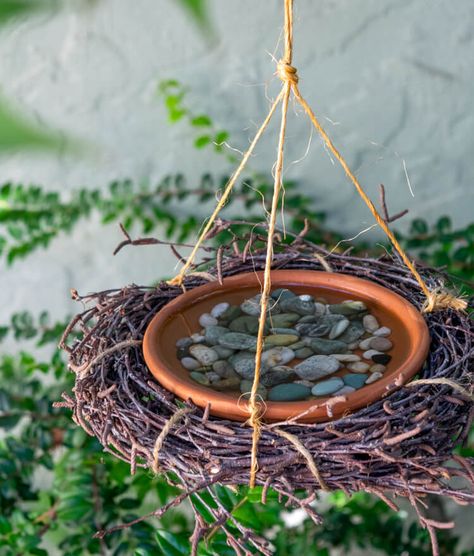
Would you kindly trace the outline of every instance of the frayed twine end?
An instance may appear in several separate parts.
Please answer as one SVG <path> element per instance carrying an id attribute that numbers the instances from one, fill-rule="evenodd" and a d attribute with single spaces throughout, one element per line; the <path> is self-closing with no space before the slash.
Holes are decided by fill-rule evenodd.
<path id="1" fill-rule="evenodd" d="M 422 308 L 422 313 L 427 313 L 444 310 L 451 309 L 458 311 L 465 311 L 468 306 L 467 300 L 462 297 L 457 297 L 448 291 L 439 289 L 430 292 Z"/>

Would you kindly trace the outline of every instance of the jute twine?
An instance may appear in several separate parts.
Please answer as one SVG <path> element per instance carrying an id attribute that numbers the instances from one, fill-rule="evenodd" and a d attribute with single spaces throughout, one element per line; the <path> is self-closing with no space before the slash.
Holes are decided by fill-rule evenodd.
<path id="1" fill-rule="evenodd" d="M 182 286 L 184 278 L 193 264 L 198 251 L 206 238 L 220 212 L 225 205 L 232 190 L 275 112 L 281 102 L 281 120 L 277 156 L 275 165 L 273 197 L 268 223 L 268 230 L 266 260 L 260 307 L 260 312 L 255 363 L 255 375 L 248 405 L 249 423 L 253 428 L 251 463 L 250 486 L 254 486 L 258 467 L 257 452 L 261 429 L 262 406 L 258 399 L 258 393 L 264 337 L 264 327 L 269 295 L 271 290 L 271 267 L 273 259 L 273 244 L 282 182 L 285 136 L 289 101 L 292 94 L 302 107 L 320 136 L 329 150 L 339 163 L 374 217 L 377 223 L 387 236 L 405 264 L 414 276 L 426 298 L 422 311 L 427 313 L 448 308 L 460 311 L 467 309 L 467 301 L 443 290 L 430 290 L 420 274 L 390 229 L 387 222 L 379 213 L 374 204 L 363 189 L 359 181 L 320 123 L 315 114 L 300 92 L 298 84 L 299 80 L 296 68 L 292 66 L 293 50 L 293 0 L 284 0 L 284 54 L 277 64 L 277 74 L 283 83 L 281 91 L 271 106 L 269 112 L 244 155 L 241 162 L 229 180 L 212 214 L 207 221 L 190 255 L 178 274 L 168 284 Z"/>

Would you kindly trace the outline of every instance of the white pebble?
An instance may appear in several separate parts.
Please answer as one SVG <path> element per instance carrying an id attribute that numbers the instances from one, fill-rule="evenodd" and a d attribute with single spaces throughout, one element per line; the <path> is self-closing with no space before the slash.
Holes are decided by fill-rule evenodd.
<path id="1" fill-rule="evenodd" d="M 370 349 L 370 341 L 371 341 L 373 337 L 372 337 L 362 340 L 358 345 L 358 346 L 361 350 L 365 351 L 369 349 Z"/>
<path id="2" fill-rule="evenodd" d="M 363 373 L 367 371 L 368 370 L 370 366 L 366 363 L 362 362 L 355 362 L 347 365 L 347 368 L 356 373 Z"/>
<path id="3" fill-rule="evenodd" d="M 358 342 L 355 342 L 348 344 L 348 348 L 349 350 L 353 350 L 358 349 L 359 345 Z"/>
<path id="4" fill-rule="evenodd" d="M 363 358 L 369 360 L 371 360 L 374 355 L 382 355 L 382 352 L 376 351 L 378 350 L 369 349 L 363 353 Z"/>
<path id="5" fill-rule="evenodd" d="M 341 362 L 356 362 L 360 361 L 360 356 L 359 356 L 355 354 L 332 354 L 331 356 Z"/>
<path id="6" fill-rule="evenodd" d="M 365 383 L 366 384 L 370 384 L 378 380 L 383 376 L 381 372 L 373 372 L 367 379 Z"/>
<path id="7" fill-rule="evenodd" d="M 390 335 L 392 331 L 391 330 L 390 328 L 386 327 L 382 327 L 373 332 L 373 335 L 376 336 L 386 337 Z"/>
<path id="8" fill-rule="evenodd" d="M 386 366 L 381 364 L 374 364 L 369 369 L 371 373 L 381 373 L 385 372 L 386 368 Z"/>
<path id="9" fill-rule="evenodd" d="M 195 333 L 190 336 L 190 337 L 194 344 L 195 343 L 201 343 L 205 341 L 205 337 L 202 335 L 198 333 Z"/>
<path id="10" fill-rule="evenodd" d="M 212 371 L 206 373 L 206 376 L 211 383 L 219 382 L 221 380 L 221 376 L 218 374 Z"/>
<path id="11" fill-rule="evenodd" d="M 354 388 L 350 386 L 344 386 L 343 388 L 332 394 L 333 397 L 341 395 L 346 395 L 355 392 L 355 388 Z"/>
<path id="12" fill-rule="evenodd" d="M 320 316 L 321 316 L 327 313 L 329 311 L 328 310 L 327 306 L 321 303 L 317 302 L 315 302 L 315 312 L 314 310 L 315 315 Z"/>
<path id="13" fill-rule="evenodd" d="M 230 306 L 230 304 L 226 302 L 222 302 L 214 306 L 211 311 L 211 316 L 217 319 L 222 316 L 222 315 Z"/>
<path id="14" fill-rule="evenodd" d="M 303 294 L 298 296 L 300 300 L 301 300 L 305 302 L 312 301 L 313 299 L 314 298 L 310 295 L 306 294 Z"/>
<path id="15" fill-rule="evenodd" d="M 218 323 L 217 319 L 212 316 L 212 315 L 208 313 L 203 313 L 199 318 L 199 324 L 204 327 L 213 326 L 217 325 Z"/>
<path id="16" fill-rule="evenodd" d="M 363 318 L 363 325 L 365 329 L 369 332 L 374 333 L 378 328 L 379 330 L 380 326 L 377 320 L 374 316 L 369 314 L 370 315 L 365 315 Z"/>
<path id="17" fill-rule="evenodd" d="M 187 369 L 188 370 L 193 370 L 198 368 L 202 365 L 197 360 L 191 357 L 185 357 L 180 360 L 183 367 Z"/>

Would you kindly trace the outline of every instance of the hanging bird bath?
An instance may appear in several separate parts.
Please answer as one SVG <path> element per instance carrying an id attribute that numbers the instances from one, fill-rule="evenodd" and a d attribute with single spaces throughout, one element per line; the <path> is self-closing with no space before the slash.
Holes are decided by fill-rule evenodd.
<path id="1" fill-rule="evenodd" d="M 323 298 L 333 305 L 348 299 L 362 301 L 374 317 L 387 328 L 391 330 L 390 339 L 394 346 L 390 353 L 391 358 L 383 375 L 379 379 L 345 395 L 346 401 L 337 404 L 332 415 L 336 418 L 365 406 L 383 397 L 394 383 L 403 384 L 419 371 L 425 361 L 429 347 L 429 332 L 423 317 L 413 305 L 397 294 L 373 282 L 345 274 L 299 270 L 277 270 L 272 272 L 272 283 L 274 288 L 288 288 L 297 294 L 308 294 L 316 298 Z M 201 315 L 210 313 L 217 304 L 226 303 L 237 306 L 261 291 L 262 272 L 242 274 L 224 279 L 223 286 L 216 282 L 211 282 L 180 295 L 158 312 L 149 324 L 144 337 L 143 348 L 145 361 L 153 375 L 165 388 L 184 400 L 190 400 L 197 405 L 204 408 L 209 404 L 210 414 L 244 422 L 248 417 L 247 403 L 237 388 L 232 391 L 218 391 L 193 380 L 189 371 L 185 369 L 177 355 L 176 344 L 181 339 L 200 332 L 202 328 L 199 322 Z M 305 422 L 315 422 L 329 420 L 326 403 L 335 397 L 313 397 L 302 401 L 265 401 L 264 419 L 271 421 L 280 421 L 304 415 L 301 420 Z M 330 379 L 340 381 L 351 372 L 351 362 L 341 361 L 339 370 L 331 375 Z M 354 346 L 350 353 L 360 356 L 362 365 L 364 360 L 362 350 Z M 302 360 L 295 357 L 289 365 L 298 365 Z M 206 342 L 211 348 L 216 342 Z"/>

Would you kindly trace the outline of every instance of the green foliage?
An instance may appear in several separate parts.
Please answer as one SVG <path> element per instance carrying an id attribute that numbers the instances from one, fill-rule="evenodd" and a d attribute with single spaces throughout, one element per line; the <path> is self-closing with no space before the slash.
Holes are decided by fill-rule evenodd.
<path id="1" fill-rule="evenodd" d="M 212 31 L 209 16 L 208 8 L 208 4 L 207 0 L 176 0 L 179 5 L 186 11 L 187 11 L 205 36 L 207 36 Z"/>

